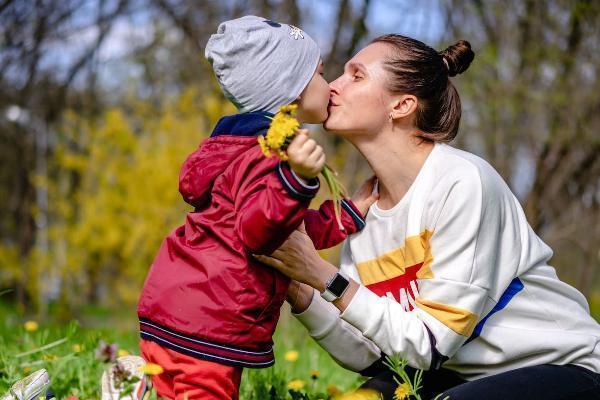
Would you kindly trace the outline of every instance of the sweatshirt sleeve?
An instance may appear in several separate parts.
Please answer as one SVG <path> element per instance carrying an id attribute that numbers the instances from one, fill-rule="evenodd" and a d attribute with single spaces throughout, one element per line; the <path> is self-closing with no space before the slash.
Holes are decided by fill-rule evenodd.
<path id="1" fill-rule="evenodd" d="M 257 254 L 269 254 L 276 250 L 299 225 L 303 221 L 307 207 L 319 188 L 319 182 L 317 178 L 305 183 L 296 178 L 286 163 L 280 162 L 273 158 L 265 158 L 257 147 L 245 155 L 233 170 L 230 183 L 236 216 L 235 223 L 235 231 L 247 249 Z"/>
<path id="2" fill-rule="evenodd" d="M 323 249 L 335 246 L 342 242 L 349 236 L 363 229 L 365 225 L 365 221 L 363 216 L 350 199 L 341 199 L 341 220 L 344 230 L 340 229 L 335 216 L 333 201 L 329 200 L 325 201 L 318 210 L 308 210 L 304 219 L 306 231 L 317 249 Z"/>
<path id="3" fill-rule="evenodd" d="M 308 308 L 300 314 L 293 314 L 306 328 L 310 336 L 342 367 L 357 372 L 362 372 L 379 361 L 382 355 L 380 350 L 372 341 L 367 338 L 356 328 L 347 322 L 341 319 L 339 310 L 332 304 L 323 299 L 315 289 L 312 300 Z"/>
<path id="4" fill-rule="evenodd" d="M 300 314 L 293 314 L 307 329 L 310 335 L 323 349 L 327 351 L 338 364 L 347 369 L 362 373 L 378 363 L 382 356 L 380 349 L 357 328 L 340 318 L 340 312 L 333 304 L 328 302 L 321 297 L 318 291 L 314 290 L 312 300 L 308 308 Z M 350 274 L 351 258 L 350 250 L 347 242 L 345 242 L 341 253 L 341 270 Z"/>
<path id="5" fill-rule="evenodd" d="M 398 302 L 385 296 L 379 297 L 362 285 L 341 317 L 357 328 L 386 354 L 397 354 L 408 360 L 410 366 L 425 369 L 437 369 L 468 340 L 480 318 L 488 293 L 488 284 L 492 278 L 501 223 L 498 219 L 498 208 L 496 204 L 485 204 L 484 193 L 478 171 L 474 167 L 450 185 L 440 200 L 439 212 L 431 217 L 432 221 L 424 221 L 426 226 L 433 226 L 433 230 L 425 236 L 424 244 L 426 257 L 420 277 L 413 312 L 407 312 Z"/>

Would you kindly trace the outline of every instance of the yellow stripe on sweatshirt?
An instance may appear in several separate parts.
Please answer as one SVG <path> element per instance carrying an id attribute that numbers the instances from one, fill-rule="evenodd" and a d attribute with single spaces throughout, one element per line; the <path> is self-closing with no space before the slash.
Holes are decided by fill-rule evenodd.
<path id="1" fill-rule="evenodd" d="M 431 315 L 457 334 L 467 337 L 470 337 L 478 321 L 478 315 L 475 314 L 467 310 L 421 298 L 417 297 L 415 300 L 417 307 Z"/>
<path id="2" fill-rule="evenodd" d="M 429 240 L 433 233 L 427 229 L 417 235 L 406 238 L 405 245 L 384 254 L 374 259 L 358 263 L 356 266 L 361 280 L 364 285 L 369 285 L 395 278 L 404 274 L 407 268 L 422 263 L 424 263 L 417 273 L 417 278 L 423 279 L 432 278 L 433 276 L 430 266 L 433 261 Z"/>

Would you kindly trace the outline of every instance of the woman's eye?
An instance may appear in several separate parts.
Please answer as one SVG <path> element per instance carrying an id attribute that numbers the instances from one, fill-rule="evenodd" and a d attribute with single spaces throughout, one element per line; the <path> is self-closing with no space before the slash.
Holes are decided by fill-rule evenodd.
<path id="1" fill-rule="evenodd" d="M 354 81 L 362 79 L 362 76 L 357 74 L 356 74 L 354 75 L 353 76 L 353 80 L 356 80 Z"/>

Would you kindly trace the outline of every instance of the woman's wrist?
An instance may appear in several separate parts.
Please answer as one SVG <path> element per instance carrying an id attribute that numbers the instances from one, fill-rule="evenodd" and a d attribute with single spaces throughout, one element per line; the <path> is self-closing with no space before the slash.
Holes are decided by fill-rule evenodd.
<path id="1" fill-rule="evenodd" d="M 287 300 L 291 307 L 291 311 L 295 314 L 299 314 L 307 310 L 312 302 L 312 300 L 314 289 L 308 285 L 293 281 L 288 291 Z"/>
<path id="2" fill-rule="evenodd" d="M 325 290 L 327 282 L 334 274 L 338 272 L 338 268 L 334 266 L 330 263 L 324 260 L 319 257 L 314 263 L 312 263 L 311 271 L 309 280 L 305 283 L 317 290 L 321 293 Z"/>
<path id="3" fill-rule="evenodd" d="M 333 301 L 333 303 L 339 310 L 342 314 L 344 312 L 350 303 L 360 286 L 356 281 L 350 279 L 349 284 L 346 290 L 343 295 L 339 298 Z"/>

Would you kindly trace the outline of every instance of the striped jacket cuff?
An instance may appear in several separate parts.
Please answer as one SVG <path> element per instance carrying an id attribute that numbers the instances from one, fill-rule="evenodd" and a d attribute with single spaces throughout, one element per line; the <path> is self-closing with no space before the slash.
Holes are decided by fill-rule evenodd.
<path id="1" fill-rule="evenodd" d="M 292 197 L 301 201 L 310 201 L 316 194 L 321 186 L 318 178 L 314 178 L 306 182 L 297 176 L 287 163 L 283 162 L 279 162 L 276 168 L 277 174 L 283 186 L 290 195 Z"/>
<path id="2" fill-rule="evenodd" d="M 347 199 L 342 199 L 341 204 L 342 208 L 349 214 L 353 221 L 355 225 L 357 232 L 362 230 L 366 224 L 365 220 L 361 213 L 356 207 L 352 201 Z"/>

